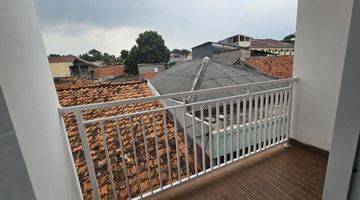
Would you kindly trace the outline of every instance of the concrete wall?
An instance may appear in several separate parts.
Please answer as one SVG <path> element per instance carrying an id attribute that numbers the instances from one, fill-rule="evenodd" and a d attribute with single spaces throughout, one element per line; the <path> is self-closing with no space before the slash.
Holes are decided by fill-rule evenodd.
<path id="1" fill-rule="evenodd" d="M 33 190 L 21 151 L 7 108 L 2 92 L 0 87 L 0 154 L 0 199 L 19 200 L 27 199 L 31 200 L 36 198 Z"/>
<path id="2" fill-rule="evenodd" d="M 71 66 L 74 64 L 70 62 L 65 62 L 63 63 L 50 63 L 50 69 L 53 77 L 70 77 L 71 75 L 69 66 Z"/>
<path id="3" fill-rule="evenodd" d="M 359 66 L 360 60 L 359 54 L 360 50 L 360 1 L 345 1 L 352 9 L 347 11 L 351 16 L 350 28 L 348 28 L 348 37 L 344 65 L 342 73 L 338 102 L 335 119 L 331 146 L 327 169 L 323 198 L 327 200 L 350 199 L 358 200 L 360 197 L 359 193 L 360 189 L 359 170 L 355 171 L 357 163 L 355 163 L 355 159 L 359 141 L 360 121 L 360 70 Z M 352 176 L 353 178 L 351 183 Z"/>
<path id="4" fill-rule="evenodd" d="M 199 58 L 203 59 L 201 58 L 207 57 L 211 58 L 213 54 L 213 48 L 211 43 L 206 43 L 206 44 L 192 48 L 192 58 L 194 59 Z"/>
<path id="5" fill-rule="evenodd" d="M 295 86 L 295 90 L 293 119 L 293 125 L 291 131 L 291 136 L 301 142 L 315 146 L 325 150 L 330 150 L 330 147 L 334 125 L 339 92 L 347 43 L 349 25 L 353 0 L 319 0 L 315 1 L 305 0 L 299 0 L 298 9 L 296 37 L 295 51 L 294 70 L 293 75 L 301 77 L 299 81 Z"/>
<path id="6" fill-rule="evenodd" d="M 34 5 L 32 0 L 1 0 L 0 6 L 0 85 L 6 105 L 21 153 L 32 187 L 32 192 L 38 200 L 47 199 L 70 199 L 80 199 L 82 198 L 74 166 L 65 134 L 62 130 L 62 125 L 57 110 L 58 102 L 54 84 L 52 78 L 35 11 Z M 6 179 L 0 179 L 1 184 L 9 184 L 10 189 L 21 192 L 23 188 L 30 188 L 30 183 L 25 181 L 22 185 L 10 185 Z M 22 199 L 31 199 L 31 192 L 28 192 L 29 196 Z M 16 149 L 16 142 L 13 142 L 13 148 Z M 16 174 L 16 167 L 11 169 Z M 10 171 L 5 175 L 11 175 Z M 0 166 L 4 166 L 2 162 Z"/>

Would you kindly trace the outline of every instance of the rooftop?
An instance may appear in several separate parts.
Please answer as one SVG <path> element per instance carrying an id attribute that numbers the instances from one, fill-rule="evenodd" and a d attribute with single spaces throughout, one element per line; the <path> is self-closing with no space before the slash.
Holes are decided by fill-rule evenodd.
<path id="1" fill-rule="evenodd" d="M 254 57 L 248 58 L 245 60 L 245 64 L 250 67 L 256 70 L 258 70 L 267 75 L 278 78 L 288 78 L 292 77 L 293 65 L 293 60 L 294 56 L 268 56 L 266 57 Z"/>
<path id="2" fill-rule="evenodd" d="M 49 63 L 58 63 L 69 62 L 73 62 L 77 61 L 85 64 L 93 66 L 97 66 L 96 64 L 89 62 L 76 56 L 72 55 L 67 55 L 63 56 L 48 56 Z"/>
<path id="3" fill-rule="evenodd" d="M 251 42 L 251 48 L 268 48 L 272 47 L 279 48 L 294 48 L 294 45 L 289 43 L 284 42 L 272 39 L 252 39 Z"/>
<path id="4" fill-rule="evenodd" d="M 273 80 L 274 78 L 269 77 L 258 71 L 250 68 L 244 65 L 235 65 L 231 66 L 217 60 L 210 59 L 204 64 L 204 59 L 195 59 L 190 61 L 180 62 L 176 64 L 164 72 L 158 75 L 155 79 L 150 81 L 156 90 L 161 94 L 175 93 L 188 91 L 205 89 L 251 83 Z M 238 95 L 246 93 L 246 89 L 242 90 L 240 89 L 234 90 L 225 90 L 217 93 L 193 96 L 195 97 L 191 100 L 194 102 L 213 99 L 230 96 Z M 262 91 L 262 90 L 275 88 L 281 86 L 276 84 L 267 84 L 255 87 L 252 91 Z"/>
<path id="5" fill-rule="evenodd" d="M 166 113 L 156 112 L 153 114 L 144 114 L 143 121 L 138 117 L 131 118 L 132 122 L 128 119 L 122 119 L 117 122 L 104 122 L 104 130 L 106 135 L 114 178 L 115 186 L 119 193 L 121 199 L 128 198 L 129 192 L 133 198 L 141 192 L 143 193 L 150 190 L 150 188 L 155 189 L 163 185 L 170 183 L 170 180 L 175 180 L 178 176 L 175 153 L 175 133 L 171 117 Z M 65 107 L 118 100 L 153 96 L 153 94 L 145 82 L 133 82 L 128 84 L 105 85 L 58 90 L 58 95 L 61 106 Z M 109 173 L 108 173 L 104 147 L 102 141 L 99 124 L 86 125 L 86 130 L 99 185 L 100 194 L 103 199 L 111 198 L 112 194 L 112 190 Z M 91 187 L 77 127 L 75 117 L 73 113 L 64 114 L 64 120 L 66 129 L 83 193 L 84 199 L 91 199 Z M 89 110 L 83 113 L 84 120 L 86 120 L 123 114 L 134 112 L 161 108 L 162 104 L 158 101 L 154 101 L 147 103 L 140 103 L 114 107 L 103 109 Z M 184 149 L 185 147 L 183 134 L 180 130 L 178 133 L 178 146 L 181 159 L 179 163 L 184 163 Z M 160 161 L 161 175 L 162 179 L 158 180 L 158 166 L 156 156 L 155 146 L 157 142 Z M 166 158 L 167 152 L 170 154 L 171 170 L 171 178 L 169 175 Z M 189 155 L 190 169 L 190 173 L 194 174 L 193 157 Z M 140 188 L 137 184 L 136 161 L 139 163 L 139 174 Z M 118 126 L 121 134 L 120 143 L 116 141 L 118 136 L 115 132 Z M 130 140 L 134 136 L 136 143 L 136 150 L 134 150 Z M 167 150 L 166 143 L 165 128 L 167 131 L 169 147 L 169 151 Z M 147 144 L 149 150 L 148 155 L 145 152 L 145 143 Z M 149 182 L 147 177 L 148 171 L 153 179 Z M 146 142 L 144 143 L 143 130 L 146 136 Z M 149 164 L 150 172 L 146 166 L 147 160 Z M 128 170 L 124 170 L 123 163 L 124 162 Z M 185 172 L 183 164 L 180 169 Z M 126 180 L 130 185 L 126 188 Z M 166 120 L 167 128 L 163 125 Z M 131 130 L 132 126 L 134 131 L 133 136 Z M 137 161 L 134 152 L 137 152 Z M 192 151 L 190 145 L 188 150 Z"/>

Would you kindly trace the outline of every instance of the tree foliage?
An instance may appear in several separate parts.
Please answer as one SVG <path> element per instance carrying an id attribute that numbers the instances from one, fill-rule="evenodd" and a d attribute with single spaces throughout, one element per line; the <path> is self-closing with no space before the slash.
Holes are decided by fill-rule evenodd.
<path id="1" fill-rule="evenodd" d="M 191 52 L 192 51 L 185 49 L 180 49 L 182 50 L 178 49 L 173 49 L 171 52 L 171 53 L 185 56 L 186 58 Z"/>
<path id="2" fill-rule="evenodd" d="M 87 61 L 92 62 L 103 61 L 106 65 L 110 65 L 121 64 L 121 60 L 119 56 L 118 59 L 115 55 L 111 55 L 107 53 L 106 52 L 102 53 L 99 51 L 95 49 L 93 49 L 88 52 L 84 54 L 81 54 L 79 57 Z"/>
<path id="3" fill-rule="evenodd" d="M 169 61 L 170 53 L 169 49 L 166 47 L 165 42 L 162 37 L 155 31 L 147 31 L 140 33 L 136 41 L 136 45 L 132 47 L 128 55 L 124 51 L 124 56 L 128 58 L 124 59 L 125 69 L 130 73 L 134 74 L 138 74 L 137 64 L 142 63 L 166 63 Z"/>
<path id="4" fill-rule="evenodd" d="M 285 42 L 293 44 L 295 43 L 295 34 L 291 34 L 286 36 L 285 36 L 282 41 Z"/>

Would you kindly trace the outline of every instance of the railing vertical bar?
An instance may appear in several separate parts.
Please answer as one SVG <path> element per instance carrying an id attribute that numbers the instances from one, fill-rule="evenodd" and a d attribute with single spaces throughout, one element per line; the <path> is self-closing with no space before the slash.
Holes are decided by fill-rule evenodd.
<path id="1" fill-rule="evenodd" d="M 163 189 L 163 184 L 162 175 L 161 164 L 159 154 L 159 143 L 157 134 L 156 125 L 156 120 L 155 122 L 156 116 L 155 118 L 156 113 L 154 112 L 152 112 L 152 123 L 154 131 L 155 146 L 156 154 L 158 169 L 158 174 L 160 186 L 161 189 Z"/>
<path id="2" fill-rule="evenodd" d="M 287 139 L 286 138 L 286 128 L 287 114 L 286 116 L 287 110 L 287 106 L 289 102 L 287 101 L 289 101 L 288 96 L 288 92 L 287 88 L 284 92 L 284 98 L 283 113 L 283 125 L 282 123 L 283 127 L 282 125 L 283 135 L 283 140 Z"/>
<path id="3" fill-rule="evenodd" d="M 236 135 L 236 158 L 240 158 L 240 148 L 239 144 L 240 134 L 240 98 L 237 98 L 236 101 L 237 108 L 236 106 L 237 111 L 236 116 L 237 116 L 236 129 L 237 130 Z"/>
<path id="4" fill-rule="evenodd" d="M 274 108 L 275 106 L 274 115 L 275 115 L 274 120 L 275 118 L 274 125 L 274 135 L 275 133 L 274 141 L 275 145 L 278 141 L 279 143 L 278 132 L 278 115 L 279 99 L 279 94 L 277 90 L 275 93 L 275 103 Z"/>
<path id="5" fill-rule="evenodd" d="M 120 132 L 119 121 L 119 119 L 117 119 L 116 122 L 116 128 L 117 136 L 119 143 L 119 147 L 121 151 L 121 157 L 125 179 L 126 186 L 129 196 L 131 196 L 131 192 L 129 183 L 127 169 L 127 165 L 125 159 L 124 151 L 125 151 L 122 140 Z"/>
<path id="6" fill-rule="evenodd" d="M 272 91 L 270 94 L 270 112 L 269 110 L 270 117 L 270 121 L 269 132 L 270 130 L 269 137 L 270 135 L 269 145 L 267 146 L 272 146 L 273 143 L 275 143 L 274 135 L 273 130 L 273 124 L 274 110 L 273 112 L 274 106 L 274 94 Z"/>
<path id="7" fill-rule="evenodd" d="M 251 143 L 252 135 L 252 108 L 253 106 L 252 101 L 252 97 L 250 94 L 248 98 L 249 99 L 249 103 L 248 124 L 249 124 L 248 131 L 248 153 L 249 155 L 252 154 L 251 145 L 252 147 Z"/>
<path id="8" fill-rule="evenodd" d="M 224 163 L 227 164 L 227 105 L 225 100 L 223 100 L 223 114 L 224 118 L 223 122 L 224 138 Z"/>
<path id="9" fill-rule="evenodd" d="M 262 93 L 260 96 L 260 116 L 259 133 L 259 149 L 262 149 L 264 145 L 263 136 L 263 129 L 264 121 L 263 117 L 264 103 L 264 96 Z"/>
<path id="10" fill-rule="evenodd" d="M 174 131 L 175 137 L 176 153 L 177 163 L 178 175 L 178 179 L 180 183 L 181 181 L 181 174 L 182 176 L 180 161 L 179 151 L 179 147 L 178 143 L 179 143 L 178 133 L 177 120 L 175 116 L 176 116 L 176 109 L 173 110 L 174 114 Z"/>
<path id="11" fill-rule="evenodd" d="M 279 140 L 277 141 L 281 142 L 283 139 L 283 115 L 284 103 L 283 99 L 284 95 L 283 96 L 284 92 L 282 91 L 280 91 L 280 95 L 279 99 L 280 97 L 279 110 L 280 114 L 279 115 L 280 119 L 279 120 L 279 127 L 278 125 L 279 131 Z"/>
<path id="12" fill-rule="evenodd" d="M 197 149 L 196 136 L 195 119 L 195 115 L 194 106 L 191 106 L 192 118 L 192 126 L 193 142 L 194 158 L 194 162 L 195 174 L 198 175 L 198 169 L 197 165 L 198 161 L 197 156 Z"/>
<path id="13" fill-rule="evenodd" d="M 216 143 L 217 148 L 216 146 L 217 152 L 217 166 L 220 166 L 220 139 L 219 135 L 220 133 L 219 118 L 220 113 L 219 108 L 219 102 L 216 102 L 216 121 L 217 137 L 217 145 Z"/>
<path id="14" fill-rule="evenodd" d="M 205 157 L 205 151 L 204 134 L 204 117 L 203 104 L 201 104 L 200 107 L 201 123 L 201 141 L 202 149 L 201 147 L 202 151 L 202 162 L 203 172 L 206 172 Z"/>
<path id="15" fill-rule="evenodd" d="M 184 136 L 185 148 L 185 152 L 186 168 L 187 178 L 190 178 L 189 160 L 188 145 L 187 132 L 186 115 L 187 112 L 186 99 L 187 98 L 183 97 L 183 128 Z"/>
<path id="16" fill-rule="evenodd" d="M 146 164 L 147 170 L 147 174 L 149 182 L 149 183 L 151 194 L 153 194 L 153 190 L 151 174 L 149 160 L 150 160 L 150 156 L 149 155 L 147 142 L 146 131 L 145 133 L 146 127 L 144 121 L 144 116 L 142 115 L 140 115 L 142 128 L 142 132 L 144 144 L 145 152 Z"/>
<path id="17" fill-rule="evenodd" d="M 265 96 L 265 120 L 264 131 L 265 129 L 264 138 L 264 148 L 266 148 L 270 143 L 270 137 L 268 133 L 268 124 L 269 118 L 268 120 L 269 106 L 269 93 L 266 93 Z"/>
<path id="18" fill-rule="evenodd" d="M 253 96 L 255 97 L 255 101 L 254 104 L 255 102 L 254 115 L 254 135 L 253 139 L 254 146 L 253 148 L 255 153 L 257 151 L 258 131 L 257 133 L 258 129 L 257 127 L 258 125 L 258 100 L 259 96 L 257 95 Z"/>
<path id="19" fill-rule="evenodd" d="M 110 181 L 112 189 L 112 192 L 115 200 L 119 199 L 117 197 L 117 195 L 116 188 L 114 180 L 114 177 L 112 169 L 111 160 L 109 155 L 109 151 L 107 143 L 106 133 L 105 133 L 103 121 L 101 121 L 99 122 L 101 134 L 102 135 L 103 145 L 104 146 L 106 159 L 108 172 L 110 177 Z"/>
<path id="20" fill-rule="evenodd" d="M 78 127 L 80 137 L 83 149 L 85 159 L 88 172 L 89 172 L 89 177 L 92 189 L 93 197 L 94 199 L 99 200 L 101 199 L 98 187 L 98 184 L 95 170 L 93 162 L 89 145 L 87 138 L 87 137 L 83 122 L 83 117 L 81 111 L 77 111 L 75 112 L 74 112 L 76 119 Z"/>
<path id="21" fill-rule="evenodd" d="M 288 109 L 287 114 L 288 112 L 287 116 L 287 120 L 286 133 L 286 138 L 288 141 L 290 134 L 291 122 L 292 108 L 292 104 L 293 92 L 293 88 L 294 84 L 291 80 L 290 82 L 289 97 Z"/>
<path id="22" fill-rule="evenodd" d="M 243 98 L 242 103 L 243 108 L 242 117 L 242 122 L 243 126 L 242 133 L 243 131 L 242 140 L 242 156 L 245 157 L 246 153 L 246 147 L 245 149 L 246 143 L 246 117 L 247 119 L 246 113 L 247 102 L 246 98 Z"/>
<path id="23" fill-rule="evenodd" d="M 171 186 L 172 184 L 172 174 L 170 158 L 170 154 L 169 141 L 168 137 L 167 120 L 167 116 L 166 111 L 163 111 L 163 120 L 165 136 L 166 147 L 167 161 L 168 168 L 169 180 Z"/>
<path id="24" fill-rule="evenodd" d="M 140 181 L 139 174 L 139 169 L 140 171 L 139 167 L 137 154 L 136 150 L 135 139 L 136 135 L 135 135 L 133 122 L 132 117 L 129 117 L 128 119 L 130 123 L 131 133 L 131 140 L 134 153 L 134 158 L 135 162 L 136 172 L 138 187 L 140 194 L 141 199 L 142 197 L 142 193 Z"/>
<path id="25" fill-rule="evenodd" d="M 212 127 L 212 108 L 210 103 L 208 106 L 208 110 L 209 126 L 209 145 L 208 143 L 209 147 L 209 159 L 211 171 L 213 168 L 213 157 L 212 150 L 213 141 L 212 139 L 213 137 L 212 130 L 213 132 Z"/>
<path id="26" fill-rule="evenodd" d="M 230 159 L 232 163 L 233 159 L 233 151 L 234 153 L 233 148 L 233 130 L 234 132 L 233 123 L 234 119 L 233 116 L 234 110 L 233 105 L 233 101 L 234 100 L 230 99 L 230 132 L 231 130 L 230 135 L 230 142 L 229 140 L 230 146 Z"/>

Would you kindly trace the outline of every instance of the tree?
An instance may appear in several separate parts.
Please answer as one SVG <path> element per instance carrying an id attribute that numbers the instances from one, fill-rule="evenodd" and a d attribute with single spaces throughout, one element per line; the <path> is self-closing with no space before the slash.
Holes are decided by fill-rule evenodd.
<path id="1" fill-rule="evenodd" d="M 171 53 L 185 56 L 186 58 L 191 52 L 192 51 L 185 49 L 180 49 L 182 50 L 178 49 L 173 49 L 171 52 Z"/>
<path id="2" fill-rule="evenodd" d="M 103 61 L 103 57 L 101 53 L 102 52 L 100 52 L 95 49 L 93 49 L 88 52 L 79 56 L 81 58 L 87 61 L 92 62 L 99 61 Z"/>
<path id="3" fill-rule="evenodd" d="M 293 44 L 295 43 L 295 34 L 291 34 L 286 36 L 285 36 L 282 41 L 285 42 Z"/>
<path id="4" fill-rule="evenodd" d="M 120 54 L 120 58 L 123 62 L 124 61 L 129 57 L 130 53 L 129 51 L 124 49 L 124 51 L 123 49 Z"/>
<path id="5" fill-rule="evenodd" d="M 133 46 L 130 51 L 129 56 L 125 59 L 124 64 L 125 64 L 125 68 L 129 73 L 138 74 L 137 64 L 142 63 L 162 63 L 162 62 L 166 63 L 169 61 L 170 53 L 169 49 L 165 46 L 165 42 L 162 37 L 155 31 L 147 31 L 140 33 L 136 41 L 137 45 Z"/>

